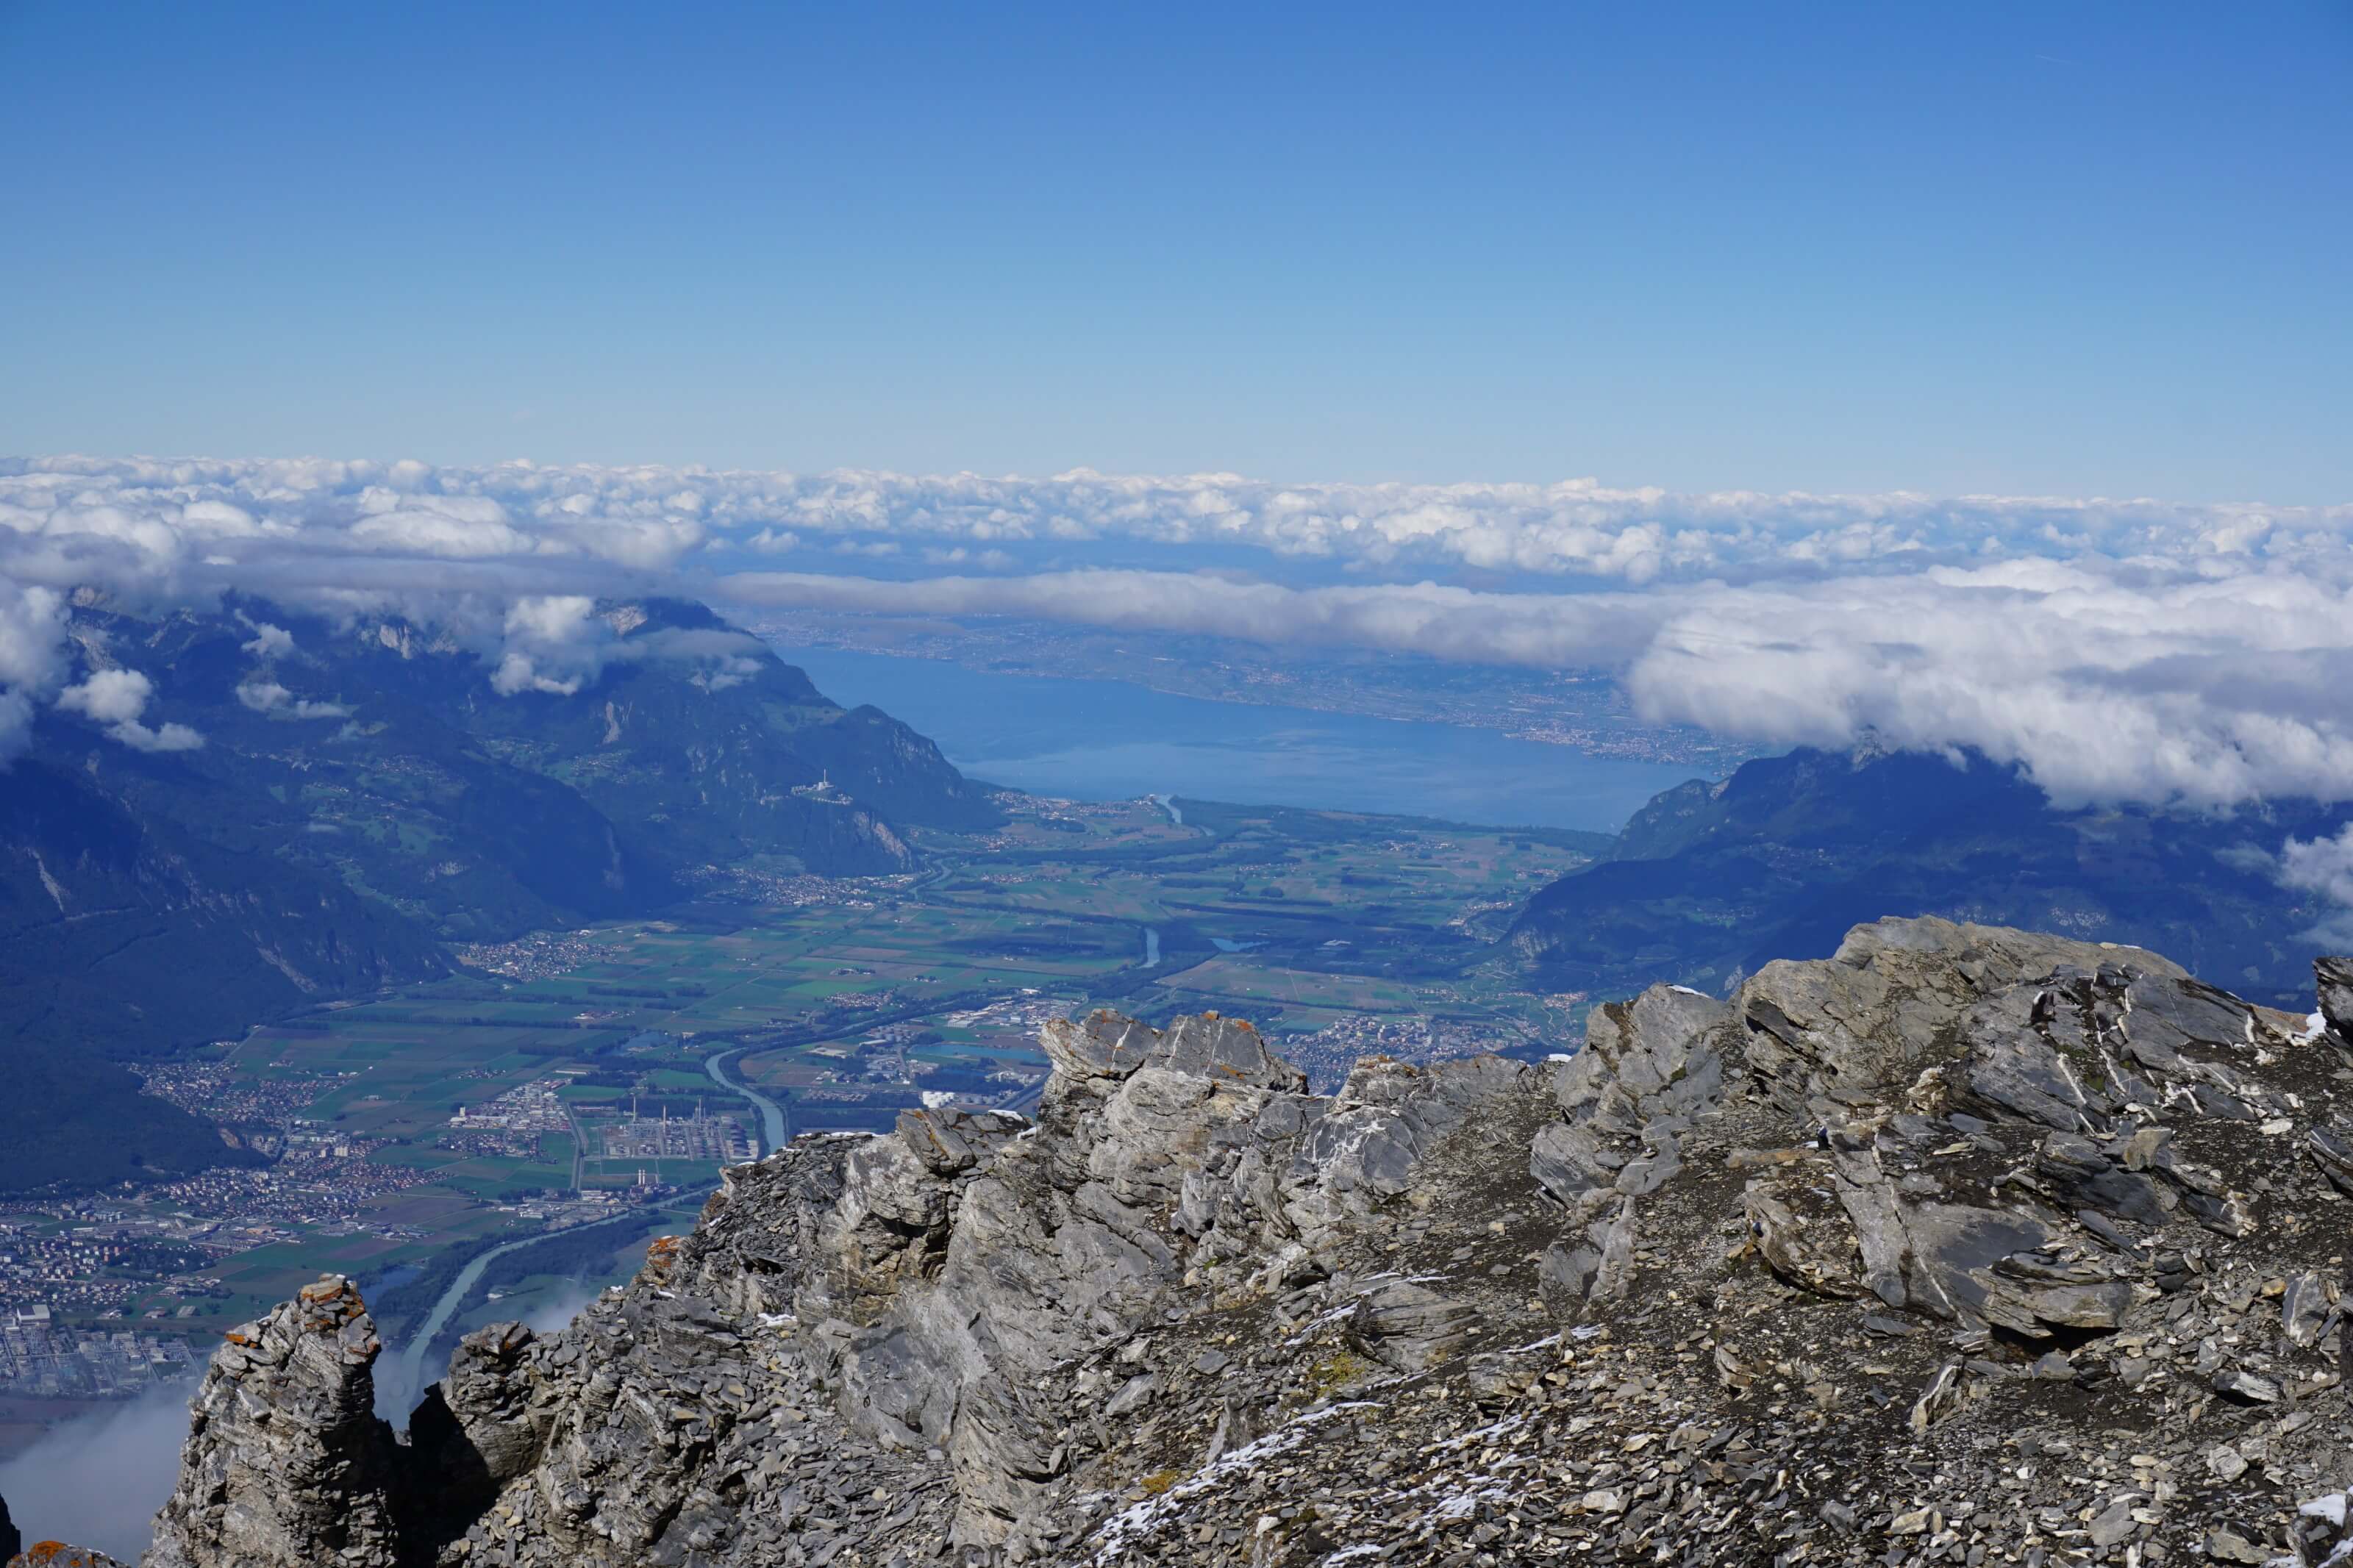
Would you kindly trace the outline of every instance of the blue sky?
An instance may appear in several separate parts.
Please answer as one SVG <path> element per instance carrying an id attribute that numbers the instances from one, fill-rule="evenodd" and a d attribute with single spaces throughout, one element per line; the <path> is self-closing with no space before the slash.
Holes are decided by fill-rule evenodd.
<path id="1" fill-rule="evenodd" d="M 1612 484 L 2339 501 L 2352 499 L 2353 5 L 1316 7 L 89 5 L 0 0 L 11 222 L 0 252 L 0 447 L 9 451 L 398 457 L 996 472 L 1234 470 L 1280 479 L 1546 480 L 1591 473 Z"/>

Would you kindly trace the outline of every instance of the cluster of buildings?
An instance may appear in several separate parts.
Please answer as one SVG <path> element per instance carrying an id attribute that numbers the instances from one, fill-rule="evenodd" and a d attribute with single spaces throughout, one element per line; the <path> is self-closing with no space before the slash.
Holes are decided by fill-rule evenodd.
<path id="1" fill-rule="evenodd" d="M 63 1333 L 64 1324 L 128 1317 L 139 1302 L 165 1289 L 165 1305 L 146 1308 L 147 1319 L 195 1316 L 197 1299 L 226 1296 L 218 1268 L 222 1258 L 257 1247 L 294 1238 L 298 1233 L 284 1224 L 168 1211 L 158 1205 L 155 1189 L 133 1194 L 28 1203 L 0 1220 L 0 1323 L 46 1324 Z"/>
<path id="2" fill-rule="evenodd" d="M 532 1159 L 538 1156 L 543 1133 L 570 1133 L 570 1115 L 558 1092 L 566 1083 L 563 1078 L 534 1079 L 479 1105 L 460 1107 L 448 1121 L 448 1130 L 437 1138 L 436 1146 L 470 1154 Z"/>
<path id="3" fill-rule="evenodd" d="M 890 990 L 884 990 L 835 993 L 825 999 L 826 1007 L 837 1011 L 872 1011 L 887 1008 L 898 1000 L 896 994 Z"/>
<path id="4" fill-rule="evenodd" d="M 558 1091 L 566 1085 L 563 1078 L 538 1079 L 506 1091 L 491 1100 L 471 1107 L 461 1106 L 448 1121 L 449 1127 L 459 1131 L 535 1135 L 542 1132 L 569 1132 L 571 1125 L 569 1115 Z"/>
<path id="5" fill-rule="evenodd" d="M 301 1114 L 333 1086 L 358 1076 L 355 1072 L 283 1072 L 259 1079 L 240 1075 L 223 1062 L 162 1063 L 141 1068 L 142 1092 L 218 1124 L 239 1129 L 279 1129 L 305 1124 Z M 268 1142 L 267 1135 L 255 1143 L 258 1148 Z"/>
<path id="6" fill-rule="evenodd" d="M 913 884 L 913 877 L 904 874 L 883 877 L 830 879 L 806 875 L 776 873 L 751 867 L 711 865 L 686 873 L 686 879 L 714 896 L 764 907 L 872 909 L 882 900 L 902 893 Z"/>
<path id="7" fill-rule="evenodd" d="M 945 1015 L 941 1020 L 943 1026 L 985 1032 L 1004 1032 L 1032 1039 L 1048 1021 L 1068 1016 L 1072 1008 L 1067 1001 L 1048 995 L 1036 987 L 1025 987 L 1016 995 L 1005 997 L 980 1007 Z"/>
<path id="8" fill-rule="evenodd" d="M 1526 1044 L 1526 1037 L 1502 1021 L 1482 1022 L 1409 1016 L 1352 1014 L 1340 1016 L 1316 1032 L 1284 1036 L 1275 1048 L 1308 1075 L 1311 1089 L 1319 1093 L 1333 1093 L 1345 1080 L 1350 1068 L 1362 1058 L 1383 1055 L 1417 1064 L 1476 1055 Z"/>
<path id="9" fill-rule="evenodd" d="M 26 1397 L 101 1398 L 132 1396 L 157 1384 L 180 1381 L 194 1371 L 192 1353 L 184 1342 L 130 1331 L 74 1331 L 55 1321 L 46 1306 L 17 1309 L 0 1320 L 0 1394 Z"/>
<path id="10" fill-rule="evenodd" d="M 649 1160 L 682 1159 L 735 1163 L 754 1158 L 758 1153 L 740 1120 L 733 1115 L 705 1115 L 700 1101 L 692 1117 L 649 1116 L 634 1115 L 601 1129 L 602 1151 L 606 1158 Z"/>
<path id="11" fill-rule="evenodd" d="M 1586 754 L 1683 764 L 1710 770 L 1721 770 L 1746 759 L 1752 749 L 1715 741 L 1704 732 L 1669 726 L 1652 726 L 1614 721 L 1597 722 L 1545 717 L 1504 731 L 1511 738 L 1568 747 Z"/>
<path id="12" fill-rule="evenodd" d="M 433 1180 L 431 1173 L 407 1165 L 371 1163 L 365 1154 L 382 1144 L 382 1140 L 319 1137 L 319 1142 L 292 1142 L 276 1164 L 264 1168 L 218 1168 L 146 1190 L 142 1198 L 149 1205 L 212 1216 L 227 1226 L 276 1222 L 290 1225 L 357 1225 L 363 1210 L 373 1201 Z"/>
<path id="13" fill-rule="evenodd" d="M 209 1260 L 208 1253 L 64 1210 L 67 1205 L 53 1209 L 24 1213 L 0 1223 L 0 1313 L 56 1311 L 88 1317 L 121 1311 L 150 1288 L 146 1280 L 154 1272 L 202 1266 Z"/>
<path id="14" fill-rule="evenodd" d="M 871 1080 L 896 1083 L 910 1082 L 930 1065 L 911 1061 L 909 1048 L 920 1042 L 925 1032 L 920 1025 L 897 1024 L 881 1026 L 869 1033 L 857 1046 L 864 1065 L 862 1076 Z"/>
<path id="15" fill-rule="evenodd" d="M 510 942 L 459 945 L 451 949 L 459 963 L 470 968 L 514 981 L 533 981 L 565 974 L 595 959 L 599 952 L 589 931 L 531 933 Z"/>

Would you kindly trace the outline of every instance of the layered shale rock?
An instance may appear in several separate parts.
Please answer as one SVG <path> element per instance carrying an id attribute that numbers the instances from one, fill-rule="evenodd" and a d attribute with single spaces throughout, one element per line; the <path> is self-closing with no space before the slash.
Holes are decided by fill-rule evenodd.
<path id="1" fill-rule="evenodd" d="M 331 1277 L 312 1285 L 265 1319 L 232 1331 L 214 1356 L 196 1394 L 178 1486 L 157 1518 L 155 1544 L 143 1560 L 151 1568 L 209 1568 L 232 1563 L 253 1568 L 293 1568 L 332 1559 L 359 1568 L 391 1568 L 397 1561 L 395 1517 L 395 1447 L 391 1429 L 374 1415 L 372 1365 L 380 1347 L 358 1294 L 344 1279 Z"/>
<path id="2" fill-rule="evenodd" d="M 285 1310 L 216 1356 L 153 1568 L 278 1562 L 739 1565 L 965 1563 L 2131 1563 L 2327 1561 L 2343 1534 L 2353 1420 L 2340 1380 L 2353 1213 L 2353 1025 L 2330 962 L 2313 1017 L 2253 1008 L 2149 953 L 1918 920 L 1859 927 L 1830 961 L 1766 966 L 1726 1002 L 1662 986 L 1595 1011 L 1582 1050 L 1548 1062 L 1360 1063 L 1337 1095 L 1322 1098 L 1246 1024 L 1206 1015 L 1157 1029 L 1105 1012 L 1045 1030 L 1051 1076 L 1037 1117 L 909 1111 L 891 1135 L 815 1135 L 729 1173 L 691 1237 L 657 1244 L 638 1277 L 548 1338 L 509 1325 L 471 1336 L 399 1444 L 352 1415 L 370 1348 L 341 1289 Z"/>

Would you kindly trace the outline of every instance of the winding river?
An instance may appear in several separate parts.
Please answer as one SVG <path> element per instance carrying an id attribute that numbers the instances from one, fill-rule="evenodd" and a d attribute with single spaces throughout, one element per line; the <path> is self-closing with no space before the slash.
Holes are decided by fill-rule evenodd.
<path id="1" fill-rule="evenodd" d="M 726 1075 L 723 1064 L 743 1054 L 747 1047 L 737 1046 L 716 1053 L 706 1059 L 706 1072 L 714 1083 L 751 1102 L 761 1113 L 763 1127 L 762 1153 L 771 1153 L 783 1147 L 787 1139 L 787 1124 L 785 1112 L 776 1101 Z"/>
<path id="2" fill-rule="evenodd" d="M 552 1235 L 610 1225 L 632 1218 L 642 1219 L 642 1211 L 636 1210 L 562 1231 L 542 1231 L 511 1239 L 471 1258 L 440 1297 L 392 1364 L 389 1376 L 379 1373 L 377 1410 L 396 1426 L 404 1426 L 426 1385 L 424 1361 L 432 1345 L 493 1259 Z M 764 1152 L 774 1152 L 786 1142 L 788 1123 L 780 1104 L 729 1076 L 724 1064 L 744 1053 L 746 1047 L 735 1045 L 706 1058 L 706 1072 L 716 1085 L 749 1101 L 761 1114 Z"/>
<path id="3" fill-rule="evenodd" d="M 440 1297 L 393 1363 L 389 1377 L 380 1363 L 376 1380 L 376 1411 L 396 1427 L 405 1427 L 428 1381 L 424 1369 L 425 1357 L 434 1342 L 493 1259 L 554 1235 L 602 1227 L 628 1221 L 644 1224 L 649 1211 L 634 1208 L 607 1218 L 594 1220 L 581 1226 L 542 1231 L 511 1239 L 471 1258 Z"/>

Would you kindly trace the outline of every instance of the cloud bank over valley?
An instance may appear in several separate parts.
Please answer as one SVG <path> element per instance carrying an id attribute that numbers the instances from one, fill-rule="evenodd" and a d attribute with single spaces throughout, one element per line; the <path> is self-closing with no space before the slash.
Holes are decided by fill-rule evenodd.
<path id="1" fill-rule="evenodd" d="M 649 468 L 433 468 L 418 463 L 55 458 L 0 461 L 0 756 L 19 746 L 41 707 L 79 714 L 122 745 L 164 752 L 204 743 L 189 726 L 150 711 L 151 687 L 133 666 L 79 670 L 67 645 L 72 595 L 96 592 L 132 608 L 205 602 L 232 589 L 331 613 L 408 616 L 478 648 L 493 692 L 579 692 L 619 650 L 596 599 L 661 591 L 731 605 L 1042 619 L 1091 626 L 1408 652 L 1446 660 L 1614 670 L 1647 720 L 1690 722 L 1755 743 L 1968 748 L 2024 766 L 2059 800 L 2229 807 L 2275 795 L 2353 799 L 2353 509 L 2094 499 L 1673 492 L 1574 480 L 1556 484 L 1283 485 L 1231 476 L 782 474 Z M 283 718 L 339 717 L 329 704 L 299 705 L 270 674 L 273 628 L 258 627 L 242 701 Z M 733 654 L 713 643 L 626 655 L 690 658 L 724 683 Z"/>

